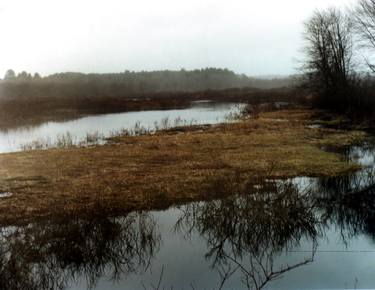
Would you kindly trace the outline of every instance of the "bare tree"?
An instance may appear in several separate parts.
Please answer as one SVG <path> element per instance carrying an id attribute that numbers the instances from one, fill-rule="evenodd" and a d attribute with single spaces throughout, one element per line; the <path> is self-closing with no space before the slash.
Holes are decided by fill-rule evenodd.
<path id="1" fill-rule="evenodd" d="M 350 84 L 353 70 L 353 62 L 352 57 L 353 55 L 352 26 L 350 19 L 339 10 L 332 8 L 324 11 L 315 11 L 313 15 L 305 24 L 305 36 L 306 45 L 305 49 L 306 55 L 306 61 L 304 67 L 309 85 L 320 98 L 322 105 L 330 107 L 348 104 L 348 100 L 349 94 L 344 92 L 347 92 Z"/>
<path id="2" fill-rule="evenodd" d="M 353 18 L 356 32 L 357 32 L 360 38 L 362 46 L 366 48 L 371 50 L 375 50 L 375 0 L 359 0 L 357 5 L 353 12 Z M 375 73 L 375 65 L 373 64 L 366 58 L 367 66 Z"/>

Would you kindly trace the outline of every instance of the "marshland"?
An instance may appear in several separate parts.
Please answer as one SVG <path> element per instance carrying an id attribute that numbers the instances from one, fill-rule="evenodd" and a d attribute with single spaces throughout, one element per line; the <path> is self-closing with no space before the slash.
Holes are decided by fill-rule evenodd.
<path id="1" fill-rule="evenodd" d="M 158 3 L 80 1 L 61 3 L 19 1 L 0 4 L 0 24 L 6 28 L 0 70 L 4 76 L 0 81 L 0 290 L 38 289 L 98 289 L 369 289 L 374 287 L 375 241 L 375 157 L 374 78 L 375 0 L 306 1 L 270 1 L 273 8 L 259 1 L 192 1 L 188 4 L 165 0 Z M 22 16 L 11 26 L 9 19 Z"/>

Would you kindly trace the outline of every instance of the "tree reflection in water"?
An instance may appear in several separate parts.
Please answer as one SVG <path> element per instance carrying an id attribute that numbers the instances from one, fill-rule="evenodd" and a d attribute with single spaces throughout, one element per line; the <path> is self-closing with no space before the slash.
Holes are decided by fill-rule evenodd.
<path id="1" fill-rule="evenodd" d="M 220 288 L 237 270 L 242 272 L 242 280 L 248 289 L 262 289 L 272 280 L 276 279 L 286 272 L 313 261 L 316 245 L 316 240 L 319 235 L 319 221 L 314 212 L 309 192 L 300 192 L 296 186 L 290 182 L 267 182 L 262 185 L 247 188 L 248 193 L 238 195 L 206 203 L 194 203 L 182 208 L 182 214 L 175 227 L 176 231 L 183 231 L 188 237 L 196 232 L 206 239 L 209 250 L 205 257 L 212 262 L 211 266 L 217 270 L 222 278 Z M 283 265 L 277 268 L 274 264 L 274 258 L 281 253 L 298 246 L 302 238 L 311 240 L 313 245 L 310 256 L 303 260 L 292 265 Z"/>
<path id="2" fill-rule="evenodd" d="M 314 204 L 321 214 L 321 219 L 326 227 L 333 225 L 340 230 L 341 234 L 342 242 L 347 245 L 351 239 L 360 235 L 365 235 L 371 237 L 375 242 L 375 147 L 371 141 L 370 143 L 359 146 L 350 146 L 345 149 L 338 152 L 348 161 L 354 162 L 358 162 L 364 166 L 362 170 L 342 176 L 335 177 L 317 178 L 312 186 L 314 193 Z"/>
<path id="3" fill-rule="evenodd" d="M 208 202 L 197 202 L 181 207 L 181 214 L 175 225 L 176 233 L 182 233 L 186 238 L 198 236 L 203 237 L 207 246 L 206 258 L 212 268 L 222 277 L 218 287 L 222 288 L 229 279 L 240 276 L 246 289 L 262 289 L 275 279 L 287 272 L 312 262 L 320 240 L 332 227 L 340 229 L 343 244 L 348 244 L 352 238 L 361 235 L 370 236 L 375 243 L 375 176 L 373 167 L 353 174 L 338 177 L 307 179 L 298 184 L 297 180 L 264 182 L 257 185 L 241 182 L 241 176 L 236 175 L 208 184 L 208 194 L 224 197 Z M 32 223 L 26 226 L 4 228 L 0 230 L 0 289 L 14 290 L 23 289 L 63 289 L 84 278 L 90 288 L 94 288 L 100 278 L 104 276 L 115 280 L 122 279 L 130 274 L 143 274 L 160 248 L 161 237 L 156 221 L 151 213 L 132 213 L 120 218 L 112 218 L 100 214 L 84 218 L 72 216 Z M 305 257 L 290 264 L 280 264 L 279 260 L 306 241 L 312 245 L 311 251 Z"/>
<path id="4" fill-rule="evenodd" d="M 0 288 L 9 290 L 18 289 L 63 289 L 84 276 L 89 287 L 93 288 L 100 277 L 107 276 L 112 279 L 118 279 L 123 275 L 140 271 L 147 268 L 152 258 L 159 249 L 160 243 L 160 235 L 157 231 L 156 223 L 148 214 L 140 213 L 132 213 L 122 218 L 112 218 L 96 216 L 85 219 L 81 219 L 77 217 L 66 217 L 56 220 L 34 223 L 21 227 L 13 227 L 3 228 L 1 232 L 0 249 Z"/>
<path id="5" fill-rule="evenodd" d="M 235 188 L 238 194 L 226 198 L 203 203 L 194 203 L 181 208 L 182 214 L 175 226 L 175 230 L 184 233 L 187 238 L 197 233 L 205 239 L 209 250 L 206 254 L 206 258 L 211 262 L 211 266 L 218 271 L 221 277 L 220 289 L 235 272 L 241 272 L 242 280 L 247 289 L 262 289 L 275 279 L 289 271 L 312 262 L 318 245 L 318 239 L 324 237 L 327 230 L 334 226 L 340 228 L 343 245 L 348 245 L 349 240 L 359 235 L 369 235 L 375 242 L 375 181 L 374 168 L 368 168 L 356 173 L 338 177 L 313 179 L 302 190 L 300 185 L 292 181 L 269 181 L 257 186 L 247 186 L 240 191 L 241 186 L 233 185 L 229 188 Z M 303 260 L 290 265 L 274 265 L 275 258 L 299 246 L 301 240 L 310 241 L 312 245 L 311 254 Z"/>
<path id="6" fill-rule="evenodd" d="M 375 241 L 375 180 L 374 169 L 370 168 L 349 176 L 321 179 L 317 182 L 315 190 L 316 191 L 315 206 L 320 209 L 321 215 L 321 219 L 327 226 L 334 225 L 340 229 L 342 240 L 344 244 L 348 244 L 351 239 L 362 234 L 369 236 Z"/>

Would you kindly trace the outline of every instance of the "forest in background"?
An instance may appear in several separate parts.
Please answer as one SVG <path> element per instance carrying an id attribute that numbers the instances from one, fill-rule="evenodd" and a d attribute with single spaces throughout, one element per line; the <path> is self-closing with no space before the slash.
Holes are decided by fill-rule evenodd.
<path id="1" fill-rule="evenodd" d="M 220 90 L 234 88 L 246 88 L 269 89 L 293 86 L 294 81 L 294 77 L 266 78 L 257 78 L 249 77 L 243 74 L 237 74 L 227 69 L 210 68 L 187 71 L 183 69 L 176 71 L 169 70 L 146 72 L 135 72 L 127 71 L 119 73 L 96 74 L 98 73 L 87 74 L 71 72 L 63 73 L 56 73 L 42 78 L 37 72 L 33 75 L 24 71 L 18 74 L 12 70 L 8 70 L 5 75 L 3 80 L 0 81 L 0 97 L 13 99 L 17 98 L 30 99 L 44 97 L 52 98 L 57 97 L 63 98 L 96 97 L 131 97 L 142 95 L 149 93 L 172 92 L 194 92 L 210 90 Z"/>
<path id="2" fill-rule="evenodd" d="M 34 125 L 53 120 L 68 120 L 94 114 L 116 113 L 131 111 L 186 108 L 192 101 L 201 100 L 209 100 L 217 102 L 242 102 L 259 103 L 279 101 L 290 102 L 297 98 L 297 93 L 293 88 L 295 79 L 291 77 L 279 78 L 253 78 L 243 75 L 236 74 L 228 69 L 208 68 L 189 71 L 185 70 L 173 71 L 131 72 L 100 74 L 87 74 L 71 72 L 53 74 L 42 78 L 39 73 L 31 74 L 25 71 L 17 73 L 9 69 L 0 83 L 0 129 L 6 129 L 28 125 Z"/>

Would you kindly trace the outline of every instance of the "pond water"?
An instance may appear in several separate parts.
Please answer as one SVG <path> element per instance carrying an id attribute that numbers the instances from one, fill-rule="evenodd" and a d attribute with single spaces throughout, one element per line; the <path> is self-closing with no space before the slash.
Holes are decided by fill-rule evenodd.
<path id="1" fill-rule="evenodd" d="M 134 212 L 122 217 L 107 217 L 95 212 L 89 220 L 71 216 L 57 220 L 49 220 L 17 228 L 2 228 L 0 240 L 0 289 L 166 289 L 372 289 L 375 284 L 375 184 L 373 172 L 375 168 L 375 146 L 371 144 L 349 147 L 341 152 L 346 160 L 360 161 L 366 167 L 357 173 L 331 178 L 299 178 L 281 181 L 269 181 L 259 185 L 249 185 L 228 197 L 207 202 L 196 202 L 162 211 Z"/>
<path id="2" fill-rule="evenodd" d="M 80 143 L 89 134 L 99 133 L 105 137 L 109 137 L 114 132 L 125 129 L 131 130 L 136 126 L 143 127 L 150 130 L 154 130 L 156 126 L 163 127 L 167 126 L 172 127 L 176 125 L 203 124 L 213 124 L 223 122 L 230 113 L 237 112 L 242 104 L 226 103 L 216 103 L 205 101 L 199 101 L 197 102 L 192 102 L 190 107 L 185 109 L 142 111 L 100 115 L 91 116 L 69 121 L 61 122 L 49 122 L 33 127 L 23 127 L 4 131 L 0 131 L 0 153 L 12 152 L 21 150 L 24 145 L 30 144 L 36 141 L 43 144 L 54 144 L 60 138 L 69 133 L 72 138 L 74 143 Z"/>

